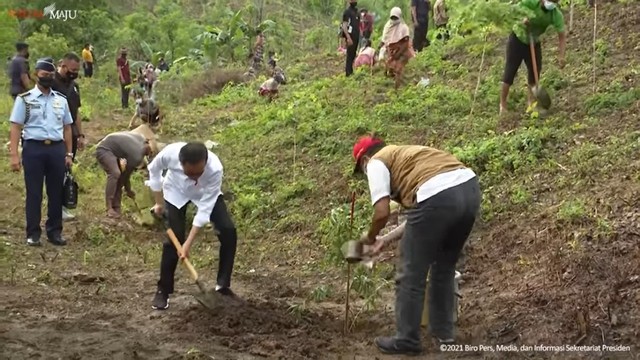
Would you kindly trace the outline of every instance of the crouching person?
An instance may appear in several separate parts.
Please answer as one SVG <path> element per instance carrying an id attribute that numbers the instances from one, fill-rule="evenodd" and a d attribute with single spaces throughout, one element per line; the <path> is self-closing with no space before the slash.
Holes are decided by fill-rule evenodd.
<path id="1" fill-rule="evenodd" d="M 96 150 L 96 157 L 99 163 L 107 174 L 107 181 L 105 191 L 105 197 L 107 216 L 111 218 L 119 218 L 121 215 L 121 209 L 122 189 L 124 188 L 127 196 L 131 198 L 135 198 L 135 194 L 131 188 L 130 177 L 133 172 L 143 164 L 145 157 L 158 153 L 158 145 L 154 138 L 147 138 L 141 134 L 136 132 L 122 131 L 124 132 L 116 132 L 108 135 L 98 143 Z"/>
<path id="2" fill-rule="evenodd" d="M 387 223 L 390 213 L 390 200 L 398 201 L 407 211 L 407 218 L 400 244 L 400 256 L 401 262 L 397 280 L 395 311 L 397 332 L 395 336 L 375 338 L 375 344 L 381 352 L 392 354 L 418 354 L 422 352 L 420 329 L 427 275 L 430 269 L 429 294 L 429 327 L 431 334 L 442 343 L 454 342 L 454 288 L 455 266 L 474 224 L 481 203 L 481 194 L 476 174 L 465 166 L 451 154 L 430 147 L 413 145 L 386 145 L 383 140 L 371 135 L 360 139 L 352 149 L 356 164 L 355 172 L 364 172 L 367 176 L 374 212 L 372 223 L 368 232 L 363 235 L 360 241 L 371 245 L 373 255 L 378 253 L 385 243 L 376 237 Z"/>
<path id="3" fill-rule="evenodd" d="M 221 190 L 223 175 L 223 167 L 217 156 L 206 148 L 205 144 L 198 142 L 168 144 L 148 165 L 149 177 L 147 184 L 154 193 L 156 203 L 152 211 L 158 216 L 164 216 L 168 226 L 175 234 L 182 247 L 183 254 L 178 254 L 174 246 L 169 239 L 165 239 L 160 266 L 160 276 L 156 293 L 152 303 L 152 309 L 163 310 L 169 308 L 169 296 L 174 290 L 174 274 L 179 258 L 188 258 L 190 249 L 201 228 L 211 221 L 218 232 L 218 237 L 221 244 L 220 248 L 216 290 L 223 295 L 235 297 L 230 287 L 237 243 L 237 235 L 235 226 L 228 212 Z M 186 229 L 186 210 L 189 202 L 193 203 L 197 209 L 191 228 L 185 241 Z M 166 174 L 163 180 L 162 174 L 166 169 Z"/>
<path id="4" fill-rule="evenodd" d="M 268 97 L 269 101 L 271 101 L 277 96 L 279 91 L 278 89 L 280 84 L 284 82 L 284 78 L 281 74 L 277 74 L 264 82 L 261 86 L 259 90 L 259 95 Z"/>

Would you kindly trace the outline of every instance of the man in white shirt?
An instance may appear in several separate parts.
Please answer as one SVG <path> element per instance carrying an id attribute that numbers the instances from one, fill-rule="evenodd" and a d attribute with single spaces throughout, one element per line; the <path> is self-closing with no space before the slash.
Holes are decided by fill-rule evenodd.
<path id="1" fill-rule="evenodd" d="M 152 303 L 152 308 L 159 310 L 167 309 L 169 305 L 169 296 L 174 290 L 174 274 L 179 258 L 188 258 L 190 249 L 200 229 L 210 221 L 215 225 L 220 243 L 219 264 L 216 290 L 223 295 L 236 297 L 229 288 L 237 244 L 237 234 L 235 226 L 229 214 L 221 192 L 223 173 L 223 167 L 217 156 L 207 149 L 203 143 L 195 142 L 186 143 L 180 142 L 168 145 L 158 154 L 148 166 L 149 178 L 147 184 L 154 193 L 156 203 L 153 209 L 156 215 L 165 216 L 168 227 L 172 229 L 183 248 L 183 254 L 178 254 L 174 246 L 167 238 L 164 242 L 158 288 Z M 189 202 L 198 207 L 190 231 L 185 241 L 186 225 L 186 210 Z M 164 170 L 168 171 L 163 179 L 161 174 Z"/>
<path id="2" fill-rule="evenodd" d="M 416 355 L 423 351 L 420 339 L 420 326 L 423 309 L 427 273 L 430 272 L 429 291 L 429 326 L 431 334 L 444 344 L 454 342 L 454 288 L 455 266 L 474 224 L 481 202 L 481 194 L 476 174 L 465 166 L 451 154 L 430 147 L 409 145 L 386 145 L 384 141 L 374 136 L 367 136 L 360 139 L 352 149 L 356 164 L 354 172 L 364 172 L 368 180 L 374 212 L 372 223 L 369 231 L 359 240 L 372 246 L 372 253 L 377 254 L 385 244 L 376 237 L 387 223 L 390 213 L 390 199 L 399 202 L 407 211 L 406 227 L 400 244 L 401 264 L 397 278 L 396 304 L 395 308 L 397 332 L 394 337 L 377 337 L 374 342 L 382 353 Z"/>

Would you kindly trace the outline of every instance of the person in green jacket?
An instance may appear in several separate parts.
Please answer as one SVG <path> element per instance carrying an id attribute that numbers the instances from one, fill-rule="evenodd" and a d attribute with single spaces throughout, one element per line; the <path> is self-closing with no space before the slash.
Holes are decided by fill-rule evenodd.
<path id="1" fill-rule="evenodd" d="M 509 91 L 520 65 L 524 61 L 528 71 L 528 101 L 530 106 L 534 99 L 531 88 L 535 83 L 530 47 L 530 36 L 534 41 L 537 70 L 540 75 L 542 64 L 540 37 L 550 26 L 554 27 L 558 34 L 559 43 L 558 48 L 558 66 L 563 69 L 565 62 L 565 56 L 566 38 L 564 18 L 562 13 L 558 6 L 558 0 L 521 0 L 518 5 L 527 11 L 530 15 L 515 25 L 507 43 L 505 70 L 503 76 L 500 103 L 500 113 L 506 110 Z"/>

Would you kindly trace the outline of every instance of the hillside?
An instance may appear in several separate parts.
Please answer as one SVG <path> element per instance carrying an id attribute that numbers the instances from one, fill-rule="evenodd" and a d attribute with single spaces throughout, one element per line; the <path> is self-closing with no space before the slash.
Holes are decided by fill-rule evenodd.
<path id="1" fill-rule="evenodd" d="M 182 267 L 177 272 L 176 293 L 168 312 L 152 312 L 149 306 L 155 287 L 162 244 L 159 230 L 137 226 L 132 218 L 116 223 L 104 219 L 103 188 L 106 179 L 90 148 L 82 153 L 75 172 L 81 186 L 79 220 L 64 225 L 70 244 L 64 248 L 27 248 L 23 242 L 23 177 L 9 171 L 8 161 L 0 163 L 2 181 L 0 263 L 1 319 L 0 353 L 15 359 L 40 358 L 86 359 L 232 359 L 275 358 L 290 359 L 351 358 L 382 359 L 372 344 L 373 337 L 393 332 L 393 260 L 370 272 L 358 267 L 353 274 L 351 333 L 343 335 L 346 267 L 339 257 L 339 245 L 350 238 L 349 210 L 352 191 L 357 194 L 354 235 L 364 228 L 371 215 L 366 183 L 350 177 L 352 166 L 351 148 L 357 136 L 375 129 L 391 143 L 422 144 L 450 150 L 479 174 L 484 194 L 482 213 L 459 268 L 463 274 L 458 343 L 470 345 L 629 345 L 631 352 L 522 352 L 521 357 L 553 359 L 638 359 L 640 332 L 640 209 L 640 128 L 640 2 L 599 4 L 597 41 L 593 43 L 592 9 L 576 6 L 573 32 L 568 39 L 566 69 L 555 66 L 556 40 L 552 33 L 544 37 L 543 85 L 553 93 L 553 107 L 548 114 L 526 113 L 525 72 L 521 68 L 510 96 L 510 113 L 502 118 L 497 115 L 506 36 L 474 34 L 443 44 L 435 43 L 408 65 L 407 84 L 398 91 L 379 73 L 359 72 L 348 80 L 342 75 L 344 58 L 327 51 L 283 63 L 291 82 L 281 88 L 281 98 L 269 104 L 255 95 L 259 82 L 227 86 L 219 93 L 190 101 L 173 101 L 173 93 L 187 91 L 194 82 L 169 77 L 158 84 L 159 97 L 171 104 L 161 136 L 162 140 L 212 140 L 225 168 L 224 190 L 241 237 L 232 288 L 249 301 L 246 307 L 219 314 L 207 314 L 190 295 L 196 290 Z M 83 123 L 92 146 L 108 132 L 124 129 L 131 114 L 119 111 L 119 90 L 97 79 L 82 79 L 84 114 L 92 120 Z M 218 240 L 207 230 L 190 253 L 206 284 L 214 285 Z M 512 358 L 514 354 L 473 351 L 455 354 L 441 353 L 425 334 L 426 358 Z M 152 204 L 138 173 L 133 180 L 141 208 Z M 193 76 L 204 83 L 226 76 L 222 70 Z M 0 99 L 0 111 L 6 118 L 12 107 L 7 96 Z M 431 80 L 427 87 L 414 86 L 423 76 Z M 133 203 L 124 199 L 125 211 L 135 214 Z"/>

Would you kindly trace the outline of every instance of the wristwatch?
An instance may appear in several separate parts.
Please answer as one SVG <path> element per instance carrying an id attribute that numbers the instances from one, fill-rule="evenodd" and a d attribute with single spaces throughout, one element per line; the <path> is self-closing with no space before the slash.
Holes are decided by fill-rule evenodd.
<path id="1" fill-rule="evenodd" d="M 64 156 L 67 157 L 73 158 L 73 153 L 68 153 Z"/>

